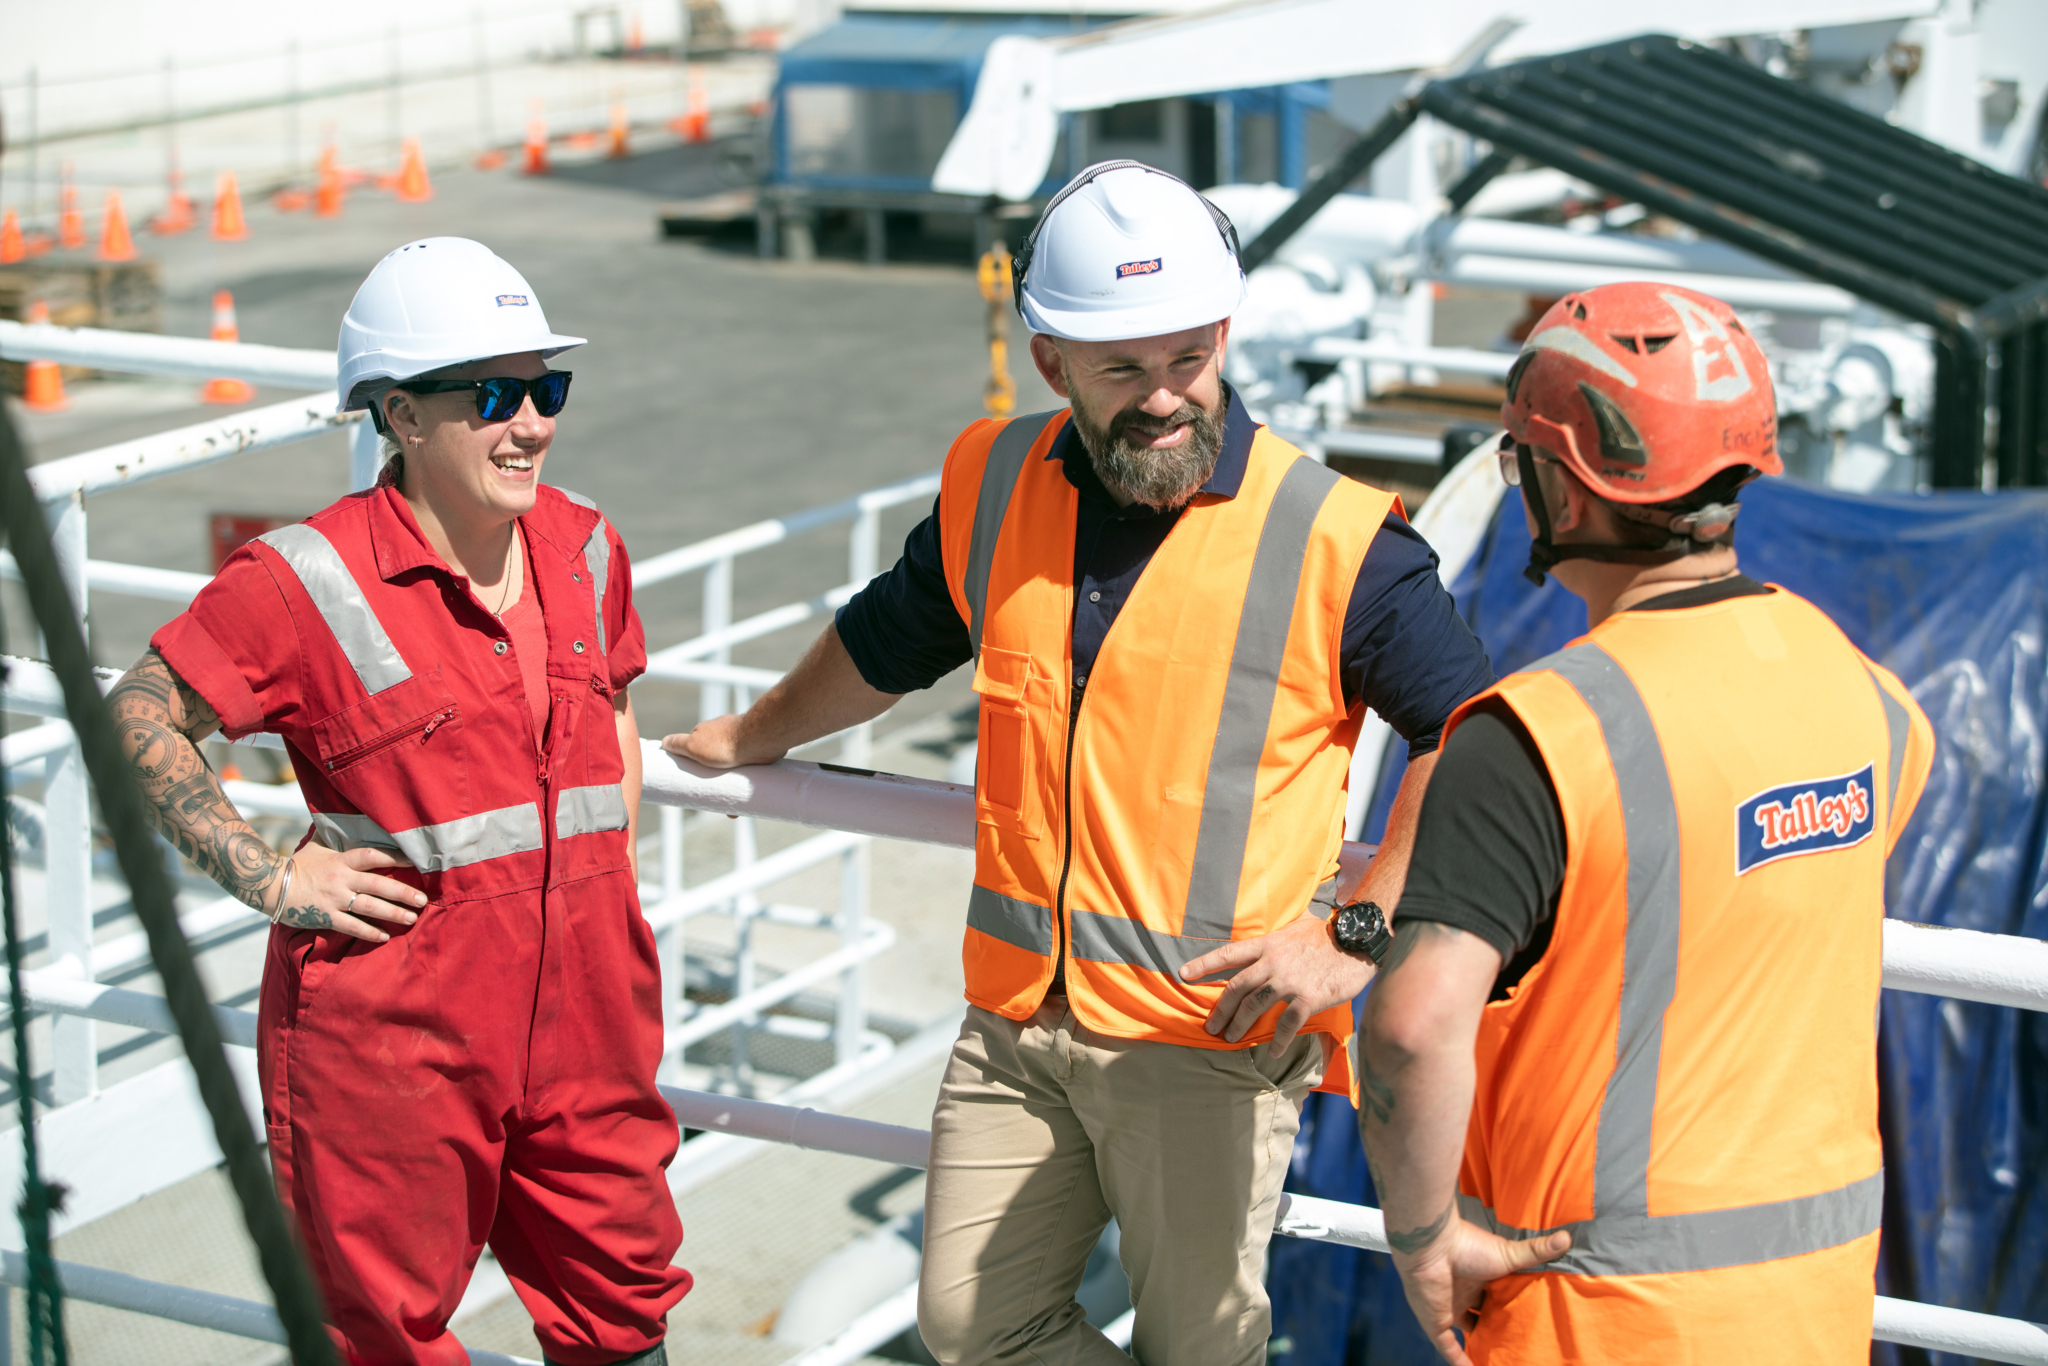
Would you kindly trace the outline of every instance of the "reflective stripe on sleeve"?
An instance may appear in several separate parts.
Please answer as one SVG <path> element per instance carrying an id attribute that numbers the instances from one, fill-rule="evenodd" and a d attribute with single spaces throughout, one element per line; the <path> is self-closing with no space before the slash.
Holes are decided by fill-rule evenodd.
<path id="1" fill-rule="evenodd" d="M 971 928 L 1007 944 L 1042 955 L 1050 955 L 1053 950 L 1053 914 L 1050 908 L 1000 894 L 977 884 L 971 890 L 966 923 Z"/>
<path id="2" fill-rule="evenodd" d="M 297 577 L 368 693 L 374 695 L 410 678 L 411 673 L 333 544 L 315 527 L 302 523 L 272 531 L 258 538 L 278 554 Z"/>
<path id="3" fill-rule="evenodd" d="M 526 803 L 439 823 L 390 833 L 365 815 L 313 812 L 312 819 L 320 843 L 339 852 L 365 846 L 401 853 L 421 872 L 443 872 L 509 855 L 540 850 L 544 843 L 540 812 L 534 803 Z"/>
<path id="4" fill-rule="evenodd" d="M 985 463 L 975 509 L 963 590 L 969 606 L 969 628 L 974 657 L 978 659 L 985 620 L 988 588 L 994 552 L 1012 494 L 1032 445 L 1058 411 L 1050 411 L 1012 418 L 994 438 Z"/>
<path id="5" fill-rule="evenodd" d="M 566 788 L 558 793 L 555 820 L 557 838 L 568 838 L 582 835 L 628 829 L 629 816 L 621 785 L 615 783 Z"/>
<path id="6" fill-rule="evenodd" d="M 1884 1181 L 1882 1170 L 1849 1185 L 1814 1195 L 1736 1208 L 1667 1215 L 1600 1215 L 1591 1220 L 1561 1226 L 1573 1234 L 1572 1249 L 1542 1270 L 1582 1276 L 1643 1275 L 1705 1271 L 1777 1260 L 1840 1246 L 1879 1230 Z M 1460 1193 L 1460 1212 L 1468 1221 L 1513 1241 L 1556 1230 L 1525 1230 L 1501 1223 L 1480 1200 Z"/>
<path id="7" fill-rule="evenodd" d="M 1183 922 L 1185 936 L 1228 941 L 1233 931 L 1257 780 L 1312 529 L 1318 513 L 1342 476 L 1304 456 L 1290 464 L 1267 510 L 1246 589 L 1208 769 Z"/>

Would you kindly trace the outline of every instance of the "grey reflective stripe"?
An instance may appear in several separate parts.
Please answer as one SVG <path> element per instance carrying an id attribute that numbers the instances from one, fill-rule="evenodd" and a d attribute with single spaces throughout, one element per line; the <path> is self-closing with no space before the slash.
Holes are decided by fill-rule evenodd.
<path id="1" fill-rule="evenodd" d="M 1050 908 L 1000 894 L 977 884 L 971 890 L 967 919 L 969 927 L 1010 945 L 1043 955 L 1050 955 L 1054 948 L 1053 914 Z"/>
<path id="2" fill-rule="evenodd" d="M 964 586 L 970 614 L 968 625 L 974 657 L 978 659 L 986 613 L 987 595 L 993 557 L 1009 502 L 1032 445 L 1057 412 L 1049 411 L 1011 419 L 994 438 L 985 465 L 975 507 Z"/>
<path id="3" fill-rule="evenodd" d="M 1312 527 L 1320 509 L 1342 476 L 1304 456 L 1289 466 L 1267 510 L 1246 589 L 1206 779 L 1199 828 L 1182 927 L 1186 936 L 1229 940 L 1233 930 L 1257 781 Z"/>
<path id="4" fill-rule="evenodd" d="M 1173 935 L 1151 929 L 1137 920 L 1076 909 L 1070 912 L 1071 931 L 1070 954 L 1075 960 L 1114 963 L 1176 976 L 1186 963 L 1228 944 L 1228 938 Z M 1203 979 L 1208 982 L 1225 981 L 1236 974 L 1234 969 Z"/>
<path id="5" fill-rule="evenodd" d="M 1842 1245 L 1879 1230 L 1884 1178 L 1882 1170 L 1843 1187 L 1811 1196 L 1735 1208 L 1667 1215 L 1599 1215 L 1595 1219 L 1562 1225 L 1574 1235 L 1571 1250 L 1542 1270 L 1584 1276 L 1643 1275 L 1706 1271 L 1799 1256 Z M 1461 1194 L 1458 1201 L 1464 1218 L 1505 1238 L 1520 1240 L 1555 1230 L 1526 1230 L 1501 1223 L 1478 1199 Z"/>
<path id="6" fill-rule="evenodd" d="M 1627 917 L 1615 1062 L 1606 1087 L 1599 1120 L 1594 1179 L 1594 1209 L 1599 1218 L 1647 1216 L 1652 1121 L 1657 1095 L 1664 1015 L 1676 993 L 1681 893 L 1676 805 L 1668 770 L 1649 712 L 1633 682 L 1605 650 L 1590 641 L 1561 651 L 1529 667 L 1556 673 L 1577 691 L 1600 723 L 1622 805 L 1627 861 Z"/>
<path id="7" fill-rule="evenodd" d="M 337 550 L 318 529 L 303 523 L 265 533 L 258 539 L 275 551 L 294 572 L 368 693 L 376 694 L 408 679 L 412 675 Z"/>
<path id="8" fill-rule="evenodd" d="M 557 838 L 568 838 L 581 835 L 628 829 L 629 815 L 621 786 L 616 783 L 567 788 L 558 793 L 555 821 Z"/>
<path id="9" fill-rule="evenodd" d="M 596 612 L 596 636 L 600 654 L 608 653 L 604 621 L 604 600 L 608 578 L 609 543 L 606 535 L 607 523 L 600 513 L 598 522 L 586 541 L 583 552 L 592 577 Z M 556 491 L 577 505 L 596 512 L 596 504 L 584 495 L 556 486 Z"/>
<path id="10" fill-rule="evenodd" d="M 1586 641 L 1538 661 L 1522 672 L 1553 672 L 1575 690 L 1599 723 L 1617 786 L 1626 844 L 1627 912 L 1615 1061 L 1603 1095 L 1595 1154 L 1593 1219 L 1565 1225 L 1573 1234 L 1573 1248 L 1545 1270 L 1589 1276 L 1677 1273 L 1752 1264 L 1836 1247 L 1876 1230 L 1882 1210 L 1882 1173 L 1812 1196 L 1731 1209 L 1663 1215 L 1649 1213 L 1648 1180 L 1664 1018 L 1676 992 L 1681 911 L 1677 807 L 1667 764 L 1643 697 L 1620 665 L 1598 644 Z M 1460 1195 L 1465 1217 L 1512 1239 L 1534 1234 L 1503 1224 L 1480 1201 Z"/>
<path id="11" fill-rule="evenodd" d="M 595 607 L 597 643 L 601 654 L 607 653 L 606 634 L 604 622 L 604 601 L 608 576 L 609 545 L 606 533 L 608 528 L 606 521 L 601 516 L 584 547 L 584 555 L 592 577 Z"/>
<path id="12" fill-rule="evenodd" d="M 1882 705 L 1889 735 L 1889 755 L 1886 815 L 1888 826 L 1892 823 L 1896 799 L 1910 728 L 1908 712 L 1880 682 L 1875 672 L 1865 666 Z"/>
<path id="13" fill-rule="evenodd" d="M 402 853 L 420 872 L 443 872 L 505 856 L 542 849 L 544 840 L 539 808 L 528 802 L 437 824 L 389 833 L 368 816 L 315 812 L 311 816 L 322 845 L 339 851 L 360 847 L 384 848 Z"/>

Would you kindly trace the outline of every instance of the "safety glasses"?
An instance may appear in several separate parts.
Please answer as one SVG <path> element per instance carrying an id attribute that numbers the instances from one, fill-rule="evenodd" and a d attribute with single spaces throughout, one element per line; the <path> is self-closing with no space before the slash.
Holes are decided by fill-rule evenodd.
<path id="1" fill-rule="evenodd" d="M 1522 481 L 1519 452 L 1527 450 L 1533 463 L 1564 463 L 1554 458 L 1536 454 L 1533 448 L 1520 447 L 1511 436 L 1504 435 L 1496 452 L 1500 474 L 1506 486 L 1520 488 Z"/>
<path id="2" fill-rule="evenodd" d="M 510 420 L 520 409 L 529 393 L 539 416 L 556 416 L 565 405 L 572 374 L 567 371 L 550 371 L 532 380 L 504 377 L 465 381 L 413 381 L 394 386 L 413 393 L 426 394 L 475 390 L 479 417 L 488 423 Z"/>

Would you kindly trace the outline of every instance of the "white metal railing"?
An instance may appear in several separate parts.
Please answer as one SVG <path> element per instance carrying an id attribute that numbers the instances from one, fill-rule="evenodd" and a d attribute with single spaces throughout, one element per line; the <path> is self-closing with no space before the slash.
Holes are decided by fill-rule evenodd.
<path id="1" fill-rule="evenodd" d="M 66 364 L 190 379 L 235 378 L 252 383 L 332 391 L 336 383 L 338 367 L 336 353 L 235 342 L 222 342 L 148 333 L 0 321 L 0 358 L 23 361 L 41 358 Z"/>

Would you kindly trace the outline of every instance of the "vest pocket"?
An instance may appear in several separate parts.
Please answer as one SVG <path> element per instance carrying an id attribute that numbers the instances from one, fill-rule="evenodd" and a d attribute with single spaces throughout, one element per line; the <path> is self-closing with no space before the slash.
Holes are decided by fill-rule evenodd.
<path id="1" fill-rule="evenodd" d="M 405 743 L 428 744 L 441 728 L 459 726 L 457 705 L 436 671 L 404 681 L 314 725 L 322 770 L 332 777 Z M 453 758 L 453 746 L 443 746 L 445 752 L 435 756 L 438 763 Z"/>
<path id="2" fill-rule="evenodd" d="M 1029 654 L 984 646 L 977 667 L 973 687 L 980 696 L 977 757 L 977 821 L 1032 838 L 1039 836 L 1038 823 L 1029 819 L 1031 785 L 1036 775 L 1030 716 L 1026 703 L 1027 686 L 1031 679 L 1031 662 Z"/>

